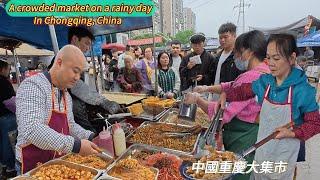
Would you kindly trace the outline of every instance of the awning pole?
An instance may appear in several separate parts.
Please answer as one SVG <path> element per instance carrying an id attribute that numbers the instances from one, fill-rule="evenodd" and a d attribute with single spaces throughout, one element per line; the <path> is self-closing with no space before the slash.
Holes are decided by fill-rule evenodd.
<path id="1" fill-rule="evenodd" d="M 156 59 L 156 55 L 155 51 L 156 47 L 155 42 L 154 21 L 154 16 L 152 16 L 152 28 L 153 44 L 153 53 L 155 64 L 155 94 L 157 97 L 158 93 L 158 61 Z"/>
<path id="2" fill-rule="evenodd" d="M 91 48 L 90 52 L 91 56 L 91 60 L 93 64 L 93 73 L 95 85 L 97 92 L 99 92 L 99 91 L 97 83 L 97 78 L 96 63 L 94 58 L 93 49 L 93 44 L 91 44 Z"/>
<path id="3" fill-rule="evenodd" d="M 57 54 L 59 50 L 59 48 L 57 38 L 55 29 L 54 25 L 49 25 L 48 28 L 49 26 L 49 30 L 52 44 L 55 55 L 57 55 Z"/>
<path id="4" fill-rule="evenodd" d="M 20 72 L 18 67 L 17 66 L 18 62 L 19 62 L 16 55 L 16 51 L 14 48 L 12 51 L 14 59 L 14 63 L 16 72 L 16 76 L 18 87 L 20 84 Z"/>
<path id="5" fill-rule="evenodd" d="M 103 65 L 102 67 L 103 63 L 102 65 L 103 61 L 102 63 L 102 58 L 99 54 L 98 59 L 100 70 L 100 75 L 101 85 L 102 91 L 100 92 L 104 92 L 105 90 L 105 85 L 104 76 Z"/>

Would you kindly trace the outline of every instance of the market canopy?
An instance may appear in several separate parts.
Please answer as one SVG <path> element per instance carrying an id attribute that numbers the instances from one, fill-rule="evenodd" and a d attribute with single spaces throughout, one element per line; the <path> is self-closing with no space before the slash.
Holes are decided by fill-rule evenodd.
<path id="1" fill-rule="evenodd" d="M 301 38 L 297 39 L 297 46 L 300 47 L 305 47 L 309 46 L 312 47 L 316 46 L 320 46 L 320 31 L 317 31 L 313 33 Z"/>
<path id="2" fill-rule="evenodd" d="M 320 29 L 320 20 L 310 15 L 293 23 L 290 24 L 282 27 L 272 28 L 263 28 L 253 27 L 249 27 L 250 30 L 259 30 L 263 32 L 263 33 L 267 35 L 279 33 L 288 33 L 292 34 L 296 36 L 304 34 L 305 30 L 305 27 L 309 24 L 307 23 L 311 22 L 310 27 L 315 27 L 316 29 Z"/>
<path id="3" fill-rule="evenodd" d="M 4 8 L 0 5 L 0 36 L 16 39 L 34 46 L 45 49 L 49 50 L 53 50 L 50 34 L 49 30 L 48 25 L 33 25 L 33 17 L 12 17 L 7 14 Z M 152 17 L 125 17 L 122 21 L 122 25 L 95 25 L 91 27 L 92 31 L 95 36 L 113 33 L 123 32 L 128 31 L 145 28 L 152 27 Z M 67 31 L 68 27 L 61 25 L 55 25 L 55 27 L 59 48 L 67 44 Z"/>

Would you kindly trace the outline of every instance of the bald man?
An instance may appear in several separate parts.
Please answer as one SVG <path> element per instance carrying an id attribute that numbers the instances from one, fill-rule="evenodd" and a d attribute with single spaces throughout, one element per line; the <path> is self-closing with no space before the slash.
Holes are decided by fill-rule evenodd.
<path id="1" fill-rule="evenodd" d="M 74 152 L 83 155 L 87 155 L 97 153 L 97 148 L 91 141 L 94 135 L 92 132 L 84 129 L 75 123 L 72 108 L 72 100 L 66 88 L 72 88 L 80 78 L 80 76 L 86 65 L 86 61 L 84 55 L 78 47 L 71 45 L 66 45 L 60 50 L 55 59 L 53 66 L 49 72 L 39 74 L 26 79 L 21 84 L 17 91 L 16 102 L 17 107 L 16 112 L 18 128 L 18 134 L 16 148 L 17 167 L 21 167 L 22 172 L 24 173 L 36 167 L 37 163 L 44 163 L 48 161 L 61 156 L 66 153 Z"/>

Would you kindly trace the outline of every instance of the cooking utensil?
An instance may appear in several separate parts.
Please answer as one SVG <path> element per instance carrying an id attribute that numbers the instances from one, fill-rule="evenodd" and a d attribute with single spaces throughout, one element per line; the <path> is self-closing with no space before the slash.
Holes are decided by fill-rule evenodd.
<path id="1" fill-rule="evenodd" d="M 201 128 L 201 126 L 197 125 L 193 126 L 192 127 L 182 131 L 176 131 L 166 130 L 162 129 L 161 131 L 167 133 L 189 133 L 199 128 Z"/>
<path id="2" fill-rule="evenodd" d="M 183 132 L 168 132 L 164 133 L 164 135 L 170 137 L 185 138 L 191 135 L 199 134 L 202 130 L 201 126 L 194 126 L 197 128 L 191 128 L 191 132 L 190 130 Z"/>
<path id="3" fill-rule="evenodd" d="M 241 158 L 243 158 L 250 154 L 260 147 L 276 137 L 278 135 L 279 131 L 276 131 L 274 132 L 265 138 L 256 143 L 252 146 L 242 152 L 239 156 Z M 281 127 L 288 129 L 294 125 L 290 122 L 285 125 Z"/>
<path id="4" fill-rule="evenodd" d="M 180 103 L 179 108 L 179 113 L 178 117 L 179 117 L 193 121 L 195 120 L 195 118 L 197 110 L 197 104 L 185 104 L 184 101 L 186 93 L 184 93 L 183 96 L 182 102 Z M 197 81 L 195 78 L 194 83 L 195 81 L 195 86 L 197 86 Z M 193 88 L 192 86 L 192 90 L 193 92 Z"/>
<path id="5" fill-rule="evenodd" d="M 212 116 L 211 121 L 209 128 L 205 131 L 204 135 L 200 137 L 199 144 L 200 149 L 203 149 L 206 144 L 208 145 L 212 145 L 210 146 L 215 147 L 216 142 L 215 140 L 215 136 L 219 127 L 220 127 L 222 119 L 223 111 L 224 111 L 223 109 L 219 107 L 215 116 Z"/>

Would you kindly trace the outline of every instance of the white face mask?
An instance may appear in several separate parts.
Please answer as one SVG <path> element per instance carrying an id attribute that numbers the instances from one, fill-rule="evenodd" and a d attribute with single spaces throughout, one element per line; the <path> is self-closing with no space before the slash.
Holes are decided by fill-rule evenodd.
<path id="1" fill-rule="evenodd" d="M 241 60 L 241 58 L 236 58 L 234 61 L 237 68 L 242 71 L 246 71 L 248 69 L 249 61 L 247 60 Z"/>

